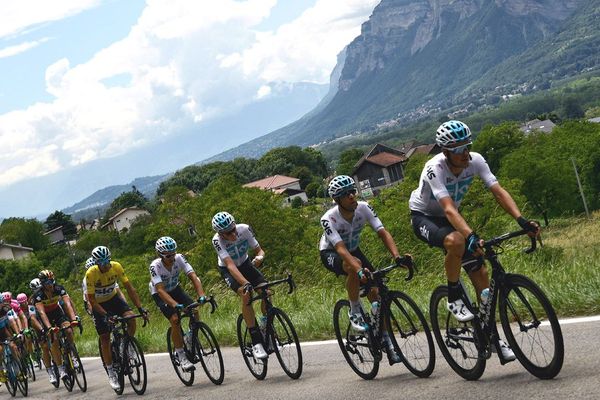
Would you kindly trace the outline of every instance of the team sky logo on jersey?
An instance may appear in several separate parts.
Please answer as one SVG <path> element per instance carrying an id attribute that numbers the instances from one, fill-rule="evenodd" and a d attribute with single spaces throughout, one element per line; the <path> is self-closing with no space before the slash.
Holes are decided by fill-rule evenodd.
<path id="1" fill-rule="evenodd" d="M 374 216 L 375 217 L 377 218 L 377 214 L 373 208 L 370 204 L 367 204 L 368 208 L 370 209 Z"/>
<path id="2" fill-rule="evenodd" d="M 455 202 L 459 202 L 463 199 L 467 192 L 473 181 L 473 176 L 467 179 L 451 185 L 446 185 L 448 192 L 451 196 Z"/>
<path id="3" fill-rule="evenodd" d="M 217 251 L 221 251 L 222 248 L 221 247 L 218 239 L 214 239 L 213 241 L 213 245 Z"/>
<path id="4" fill-rule="evenodd" d="M 446 177 L 446 184 L 451 184 L 454 180 L 454 179 L 450 177 Z"/>
<path id="5" fill-rule="evenodd" d="M 155 267 L 153 265 L 150 270 L 151 275 L 152 277 L 156 277 L 157 273 L 156 275 Z"/>
<path id="6" fill-rule="evenodd" d="M 328 220 L 324 219 L 322 219 L 321 222 L 321 224 L 324 230 L 326 235 L 331 235 L 333 232 L 330 225 Z"/>
<path id="7" fill-rule="evenodd" d="M 428 166 L 426 172 L 426 176 L 427 176 L 429 180 L 431 180 L 436 177 L 436 176 L 433 170 L 432 166 Z"/>

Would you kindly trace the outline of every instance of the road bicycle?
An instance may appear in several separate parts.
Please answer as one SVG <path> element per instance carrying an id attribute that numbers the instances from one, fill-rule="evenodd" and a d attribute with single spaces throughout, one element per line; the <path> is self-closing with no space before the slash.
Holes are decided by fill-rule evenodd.
<path id="1" fill-rule="evenodd" d="M 66 377 L 62 379 L 66 389 L 71 392 L 76 382 L 82 392 L 87 392 L 87 381 L 84 368 L 75 343 L 68 340 L 67 331 L 72 329 L 72 325 L 66 327 L 55 327 L 58 331 L 58 341 L 59 347 L 66 373 Z M 79 330 L 81 335 L 83 331 L 82 325 L 78 323 Z M 54 363 L 53 368 L 55 368 L 55 373 L 57 373 L 56 363 Z"/>
<path id="2" fill-rule="evenodd" d="M 32 331 L 28 331 L 24 332 L 22 338 L 16 341 L 18 351 L 21 356 L 22 369 L 27 372 L 27 376 L 32 382 L 36 380 L 36 376 L 35 371 L 34 364 L 30 354 L 27 350 L 26 341 L 25 343 L 26 337 L 30 337 Z"/>
<path id="3" fill-rule="evenodd" d="M 422 378 L 430 376 L 435 366 L 435 349 L 433 339 L 427 321 L 417 305 L 412 298 L 402 291 L 390 290 L 387 285 L 389 279 L 387 275 L 400 266 L 408 267 L 408 275 L 404 281 L 411 281 L 414 271 L 414 266 L 411 256 L 404 256 L 399 263 L 372 272 L 367 284 L 361 285 L 361 297 L 365 297 L 372 287 L 378 288 L 380 299 L 378 309 L 375 314 L 361 310 L 364 320 L 368 326 L 364 332 L 360 332 L 352 328 L 349 317 L 350 304 L 347 299 L 338 300 L 334 307 L 333 316 L 334 329 L 339 346 L 347 362 L 354 372 L 362 378 L 368 380 L 375 378 L 378 373 L 383 351 L 389 351 L 383 342 L 383 333 L 387 332 L 389 337 L 392 342 L 394 351 L 400 356 L 402 362 L 411 373 Z"/>
<path id="4" fill-rule="evenodd" d="M 148 322 L 146 314 L 137 314 L 125 317 L 115 316 L 109 318 L 108 323 L 111 338 L 110 345 L 113 362 L 113 366 L 118 378 L 119 388 L 114 390 L 118 395 L 122 394 L 124 389 L 124 377 L 127 376 L 133 389 L 136 394 L 141 395 L 145 392 L 147 385 L 147 370 L 144 355 L 141 347 L 137 339 L 129 334 L 127 330 L 127 322 L 132 319 L 141 317 L 144 319 L 143 328 Z M 99 352 L 106 371 L 106 365 L 103 358 L 100 343 L 100 339 L 98 339 Z"/>
<path id="5" fill-rule="evenodd" d="M 266 324 L 262 326 L 255 322 L 261 329 L 263 340 L 263 345 L 267 354 L 275 354 L 284 372 L 292 379 L 297 379 L 301 376 L 303 365 L 302 354 L 299 340 L 292 322 L 285 312 L 272 304 L 271 297 L 273 293 L 270 288 L 283 283 L 287 283 L 289 288 L 288 294 L 292 293 L 295 287 L 292 274 L 288 273 L 286 278 L 260 284 L 254 288 L 256 295 L 252 296 L 248 304 L 250 305 L 257 300 L 265 301 L 266 308 Z M 267 375 L 268 358 L 262 359 L 257 359 L 253 357 L 251 336 L 241 313 L 237 320 L 237 333 L 239 345 L 245 362 L 252 375 L 259 380 L 263 380 Z"/>
<path id="6" fill-rule="evenodd" d="M 223 359 L 219 345 L 214 335 L 208 325 L 202 321 L 198 320 L 193 310 L 202 304 L 195 302 L 185 307 L 183 310 L 175 309 L 179 318 L 181 334 L 184 339 L 184 349 L 186 356 L 191 363 L 196 364 L 200 362 L 207 376 L 214 384 L 219 385 L 223 382 L 224 376 L 224 364 Z M 193 371 L 183 371 L 171 337 L 172 329 L 170 326 L 167 331 L 167 345 L 170 358 L 176 373 L 179 378 L 187 387 L 193 384 L 195 375 Z M 212 296 L 205 301 L 211 305 L 211 315 L 215 311 L 217 306 L 216 302 Z M 184 333 L 182 327 L 182 318 L 189 317 L 189 329 Z"/>
<path id="7" fill-rule="evenodd" d="M 502 235 L 484 242 L 483 246 L 485 257 L 492 267 L 488 300 L 478 308 L 461 282 L 461 299 L 475 316 L 473 320 L 463 323 L 459 322 L 447 309 L 447 286 L 440 286 L 433 291 L 430 303 L 430 311 L 432 327 L 438 344 L 444 357 L 453 370 L 466 380 L 478 380 L 485 370 L 486 360 L 490 358 L 492 351 L 496 350 L 502 365 L 510 361 L 502 357 L 496 323 L 496 306 L 504 333 L 512 350 L 519 361 L 530 373 L 541 379 L 550 379 L 556 376 L 561 370 L 564 358 L 564 345 L 561 329 L 552 305 L 544 293 L 534 281 L 520 274 L 506 273 L 497 256 L 502 253 L 501 245 L 504 241 L 527 234 L 526 229 Z M 531 247 L 524 252 L 530 253 L 536 250 L 537 242 L 536 237 L 531 237 Z"/>
<path id="8" fill-rule="evenodd" d="M 24 397 L 28 395 L 28 380 L 26 371 L 22 369 L 22 364 L 18 357 L 13 352 L 10 345 L 15 339 L 12 338 L 2 341 L 3 347 L 3 357 L 1 369 L 6 372 L 6 386 L 10 394 L 14 397 L 18 389 Z"/>

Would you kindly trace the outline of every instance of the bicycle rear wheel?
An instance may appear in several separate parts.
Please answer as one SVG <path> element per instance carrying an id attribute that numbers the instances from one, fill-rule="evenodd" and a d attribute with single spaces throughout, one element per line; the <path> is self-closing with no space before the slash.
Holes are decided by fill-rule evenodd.
<path id="1" fill-rule="evenodd" d="M 10 363 L 12 364 L 13 377 L 16 381 L 16 385 L 19 390 L 23 396 L 27 396 L 28 390 L 28 384 L 27 373 L 22 367 L 20 362 L 14 358 L 12 358 Z"/>
<path id="2" fill-rule="evenodd" d="M 62 379 L 64 385 L 68 392 L 71 392 L 74 386 L 74 375 L 72 361 L 68 359 L 68 353 L 64 351 L 63 356 L 63 368 L 64 366 L 66 372 L 66 376 Z"/>
<path id="3" fill-rule="evenodd" d="M 302 354 L 299 340 L 294 327 L 288 316 L 281 309 L 273 308 L 269 316 L 268 324 L 270 328 L 267 335 L 267 348 L 274 351 L 281 366 L 285 373 L 292 379 L 297 379 L 301 376 L 303 365 Z"/>
<path id="4" fill-rule="evenodd" d="M 486 360 L 480 353 L 479 349 L 483 349 L 482 341 L 480 331 L 476 326 L 474 320 L 469 322 L 463 323 L 459 322 L 447 309 L 447 301 L 448 293 L 447 286 L 440 286 L 433 291 L 430 303 L 430 315 L 432 327 L 438 346 L 447 362 L 454 371 L 466 380 L 476 380 L 480 378 L 485 370 Z"/>
<path id="5" fill-rule="evenodd" d="M 23 367 L 23 368 L 27 373 L 28 378 L 29 378 L 33 383 L 36 379 L 35 369 L 30 354 L 26 353 L 24 353 L 22 361 Z"/>
<path id="6" fill-rule="evenodd" d="M 553 307 L 541 289 L 531 280 L 524 276 L 516 274 L 510 274 L 506 276 L 505 287 L 500 294 L 499 312 L 503 330 L 511 347 L 517 358 L 530 373 L 541 379 L 550 379 L 555 377 L 561 370 L 564 358 L 564 346 L 562 332 Z"/>
<path id="7" fill-rule="evenodd" d="M 76 347 L 75 344 L 71 344 L 69 349 L 71 360 L 73 360 L 68 363 L 72 366 L 72 373 L 75 380 L 78 386 L 82 392 L 87 392 L 87 381 L 82 361 L 81 360 Z M 74 365 L 76 362 L 77 366 Z"/>
<path id="8" fill-rule="evenodd" d="M 168 352 L 174 369 L 178 377 L 186 386 L 190 386 L 193 384 L 195 375 L 193 370 L 189 371 L 184 371 L 180 364 L 179 357 L 175 350 L 175 346 L 172 340 L 172 327 L 169 327 L 166 334 Z M 183 338 L 183 331 L 181 334 Z"/>
<path id="9" fill-rule="evenodd" d="M 252 340 L 249 331 L 241 314 L 237 318 L 237 335 L 239 344 L 245 363 L 253 376 L 258 380 L 262 380 L 266 377 L 268 362 L 268 358 L 262 359 L 255 359 L 252 350 Z"/>
<path id="10" fill-rule="evenodd" d="M 391 291 L 389 297 L 389 302 L 388 306 L 389 314 L 386 316 L 388 329 L 390 330 L 390 337 L 395 343 L 395 348 L 399 349 L 405 366 L 415 375 L 422 378 L 430 376 L 434 369 L 435 365 L 435 348 L 433 338 L 426 320 L 416 303 L 405 293 L 397 291 Z"/>
<path id="11" fill-rule="evenodd" d="M 7 389 L 13 398 L 16 394 L 17 388 L 17 373 L 14 369 L 13 363 L 9 360 L 5 359 L 4 362 L 6 369 L 6 385 Z"/>
<path id="12" fill-rule="evenodd" d="M 349 317 L 350 305 L 348 300 L 339 300 L 335 305 L 333 313 L 333 321 L 336 337 L 341 351 L 347 362 L 355 373 L 365 380 L 373 379 L 377 375 L 381 356 L 378 350 L 373 347 L 375 345 L 372 333 L 370 329 L 363 333 L 356 331 L 351 327 Z"/>
<path id="13" fill-rule="evenodd" d="M 208 326 L 205 322 L 198 321 L 195 328 L 196 336 L 194 342 L 195 348 L 195 352 L 199 357 L 203 368 L 207 376 L 214 384 L 219 385 L 223 382 L 224 376 L 224 364 L 223 359 L 219 345 L 214 335 Z"/>
<path id="14" fill-rule="evenodd" d="M 54 361 L 52 361 L 52 367 L 54 375 L 56 378 L 55 382 L 53 384 L 54 387 L 57 388 L 60 386 L 60 381 L 61 381 L 58 367 Z"/>
<path id="15" fill-rule="evenodd" d="M 136 394 L 140 395 L 145 392 L 147 385 L 147 372 L 145 360 L 143 352 L 139 343 L 135 337 L 128 336 L 123 339 L 125 342 L 123 358 L 123 364 L 125 367 L 125 372 L 128 376 L 129 381 Z"/>

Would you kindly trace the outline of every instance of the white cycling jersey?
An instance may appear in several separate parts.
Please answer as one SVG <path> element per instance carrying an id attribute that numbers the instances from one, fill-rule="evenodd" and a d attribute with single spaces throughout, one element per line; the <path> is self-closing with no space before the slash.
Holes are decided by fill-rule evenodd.
<path id="1" fill-rule="evenodd" d="M 245 224 L 236 224 L 236 241 L 229 241 L 223 238 L 217 233 L 213 236 L 212 241 L 214 247 L 218 255 L 218 265 L 222 267 L 226 266 L 224 259 L 228 257 L 231 257 L 235 264 L 238 267 L 244 263 L 248 257 L 247 251 L 250 247 L 255 248 L 259 247 L 259 244 L 255 237 L 253 232 L 249 225 Z"/>
<path id="2" fill-rule="evenodd" d="M 160 283 L 163 283 L 166 291 L 170 292 L 176 288 L 179 284 L 179 276 L 182 271 L 187 275 L 194 271 L 191 265 L 190 265 L 182 254 L 176 253 L 174 261 L 170 272 L 165 266 L 160 257 L 156 259 L 150 264 L 149 271 L 150 269 L 151 280 L 149 283 L 149 289 L 151 294 L 157 293 L 155 286 Z"/>
<path id="3" fill-rule="evenodd" d="M 413 211 L 417 211 L 429 216 L 444 217 L 445 215 L 444 211 L 440 205 L 439 200 L 445 197 L 451 197 L 458 209 L 462 200 L 473 182 L 475 176 L 479 176 L 488 188 L 498 183 L 496 178 L 491 171 L 486 161 L 479 153 L 470 152 L 471 160 L 467 168 L 465 168 L 458 177 L 451 172 L 447 163 L 445 155 L 441 153 L 435 156 L 426 163 L 421 175 L 420 180 L 419 187 L 412 192 L 409 201 L 409 208 Z"/>
<path id="4" fill-rule="evenodd" d="M 324 230 L 323 234 L 320 241 L 319 248 L 321 250 L 333 249 L 336 244 L 343 241 L 346 247 L 350 251 L 354 251 L 359 245 L 360 235 L 364 226 L 368 223 L 372 228 L 376 232 L 384 228 L 382 223 L 373 209 L 367 202 L 359 201 L 351 223 L 344 219 L 339 210 L 339 206 L 336 206 L 327 211 L 321 218 L 321 224 Z"/>

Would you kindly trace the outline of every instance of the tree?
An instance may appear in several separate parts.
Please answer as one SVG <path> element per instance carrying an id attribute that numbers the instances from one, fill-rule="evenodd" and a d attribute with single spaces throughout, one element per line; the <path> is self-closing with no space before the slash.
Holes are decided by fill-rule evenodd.
<path id="1" fill-rule="evenodd" d="M 74 236 L 77 232 L 76 226 L 72 220 L 71 215 L 64 214 L 62 211 L 58 210 L 48 216 L 44 223 L 46 227 L 49 231 L 62 226 L 62 231 L 65 236 Z"/>
<path id="2" fill-rule="evenodd" d="M 12 217 L 13 218 L 4 219 L 0 225 L 0 238 L 9 243 L 16 244 L 20 244 L 27 247 L 31 247 L 35 251 L 46 248 L 49 243 L 48 237 L 44 235 L 44 227 L 42 223 L 35 219 L 29 219 Z"/>
<path id="3" fill-rule="evenodd" d="M 104 217 L 103 222 L 105 222 L 111 217 L 119 211 L 125 208 L 132 207 L 138 207 L 146 209 L 148 208 L 148 199 L 140 192 L 134 186 L 132 191 L 126 192 L 121 193 L 118 197 L 114 199 L 109 207 L 105 213 Z"/>
<path id="4" fill-rule="evenodd" d="M 497 126 L 487 126 L 480 132 L 475 141 L 473 146 L 473 150 L 481 153 L 488 163 L 491 170 L 495 173 L 499 170 L 502 159 L 508 154 L 516 150 L 521 146 L 525 139 L 524 133 L 521 131 L 516 123 L 504 123 Z"/>
<path id="5" fill-rule="evenodd" d="M 360 149 L 356 148 L 351 148 L 342 152 L 340 156 L 339 162 L 336 168 L 336 174 L 341 175 L 351 175 L 353 171 L 354 167 L 358 160 L 362 157 L 364 152 Z"/>

